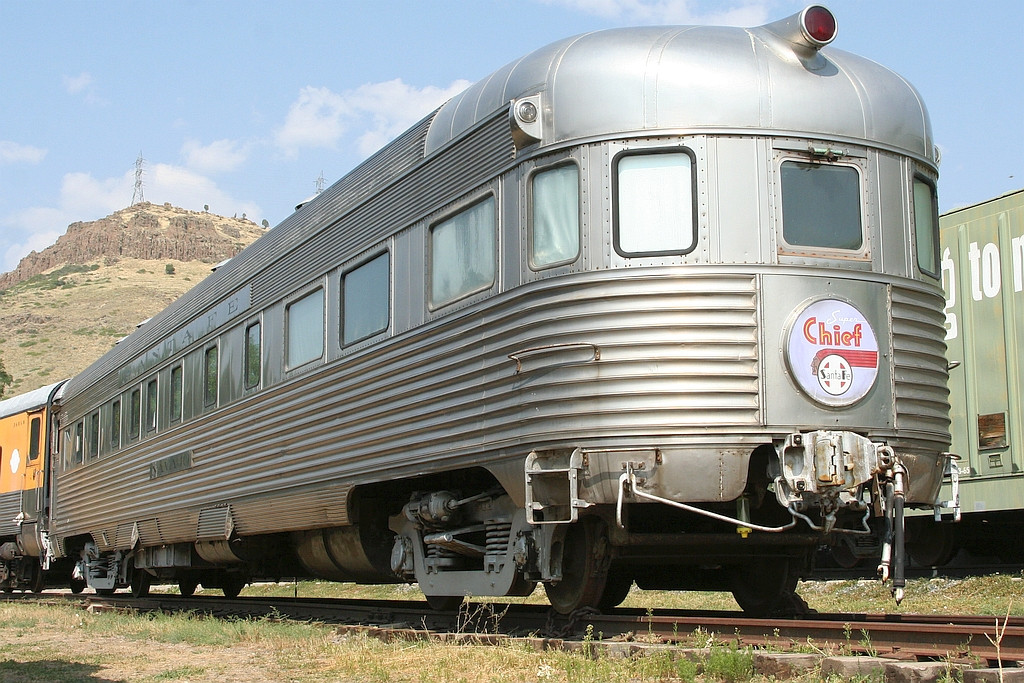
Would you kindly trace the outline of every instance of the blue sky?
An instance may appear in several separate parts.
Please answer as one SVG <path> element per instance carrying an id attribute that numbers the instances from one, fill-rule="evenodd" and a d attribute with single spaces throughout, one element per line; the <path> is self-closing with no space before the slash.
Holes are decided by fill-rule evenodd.
<path id="1" fill-rule="evenodd" d="M 23 255 L 51 244 L 73 221 L 97 219 L 131 204 L 136 157 L 145 157 L 144 190 L 146 200 L 232 215 L 278 224 L 298 202 L 314 193 L 321 172 L 329 185 L 448 97 L 515 58 L 562 37 L 592 30 L 626 25 L 715 23 L 754 26 L 793 14 L 809 3 L 805 0 L 519 0 L 350 2 L 192 1 L 0 1 L 0 272 L 12 269 Z M 1018 0 L 827 0 L 840 25 L 834 47 L 866 56 L 900 73 L 918 88 L 928 105 L 942 158 L 939 192 L 942 212 L 1024 187 L 1024 4 Z"/>

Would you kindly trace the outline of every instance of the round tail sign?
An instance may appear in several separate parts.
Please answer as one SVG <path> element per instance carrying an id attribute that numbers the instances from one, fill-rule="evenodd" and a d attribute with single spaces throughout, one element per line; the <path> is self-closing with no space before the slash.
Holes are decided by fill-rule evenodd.
<path id="1" fill-rule="evenodd" d="M 789 332 L 786 349 L 787 362 L 798 386 L 815 401 L 831 406 L 844 406 L 852 404 L 863 398 L 874 385 L 878 372 L 878 341 L 870 324 L 859 310 L 847 302 L 834 299 L 824 299 L 809 303 L 797 316 Z"/>

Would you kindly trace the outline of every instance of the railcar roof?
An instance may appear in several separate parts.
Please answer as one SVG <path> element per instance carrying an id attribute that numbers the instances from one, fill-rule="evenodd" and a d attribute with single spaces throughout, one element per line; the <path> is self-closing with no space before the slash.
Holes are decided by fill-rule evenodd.
<path id="1" fill-rule="evenodd" d="M 46 405 L 52 393 L 61 383 L 59 382 L 29 392 L 0 401 L 0 418 L 6 417 L 38 408 Z"/>
<path id="2" fill-rule="evenodd" d="M 778 22 L 760 27 L 673 26 L 612 29 L 579 35 L 543 47 L 501 68 L 446 103 L 433 119 L 425 146 L 428 155 L 516 98 L 541 93 L 544 131 L 541 145 L 623 131 L 648 131 L 653 129 L 762 130 L 777 134 L 792 131 L 806 137 L 863 139 L 933 161 L 933 144 L 928 114 L 916 90 L 897 74 L 869 60 L 829 47 L 819 53 L 803 48 L 778 32 Z"/>

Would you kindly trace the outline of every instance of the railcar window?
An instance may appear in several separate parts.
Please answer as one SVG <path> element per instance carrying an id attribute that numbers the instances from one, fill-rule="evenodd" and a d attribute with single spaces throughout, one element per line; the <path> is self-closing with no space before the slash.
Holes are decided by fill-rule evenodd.
<path id="1" fill-rule="evenodd" d="M 324 289 L 318 288 L 288 306 L 286 310 L 287 323 L 286 358 L 288 367 L 292 368 L 305 364 L 322 357 L 324 349 Z"/>
<path id="2" fill-rule="evenodd" d="M 41 426 L 41 418 L 37 417 L 32 417 L 30 423 L 30 434 L 29 457 L 29 461 L 34 461 L 39 457 L 41 450 L 40 444 Z"/>
<path id="3" fill-rule="evenodd" d="M 654 255 L 686 253 L 696 246 L 693 160 L 689 154 L 680 152 L 649 154 L 630 154 L 619 157 L 616 163 L 615 187 L 615 201 L 616 249 L 624 255 Z"/>
<path id="4" fill-rule="evenodd" d="M 244 362 L 245 366 L 245 389 L 251 389 L 257 387 L 261 381 L 262 371 L 262 343 L 261 324 L 257 322 L 246 327 L 246 341 Z"/>
<path id="5" fill-rule="evenodd" d="M 146 401 L 145 422 L 147 432 L 155 431 L 157 424 L 158 390 L 157 380 L 153 379 L 146 383 Z"/>
<path id="6" fill-rule="evenodd" d="M 387 251 L 343 275 L 342 280 L 342 299 L 343 303 L 342 332 L 343 343 L 348 344 L 365 339 L 388 328 L 390 313 L 390 257 Z"/>
<path id="7" fill-rule="evenodd" d="M 116 400 L 111 404 L 110 423 L 110 445 L 112 449 L 116 449 L 120 448 L 121 442 L 121 409 L 122 405 L 120 400 Z"/>
<path id="8" fill-rule="evenodd" d="M 92 460 L 97 458 L 99 452 L 100 430 L 100 415 L 98 410 L 90 415 L 87 432 L 88 440 L 86 455 L 86 460 Z"/>
<path id="9" fill-rule="evenodd" d="M 205 350 L 204 359 L 204 405 L 208 407 L 215 405 L 217 401 L 218 391 L 218 348 L 214 345 Z"/>
<path id="10" fill-rule="evenodd" d="M 177 365 L 171 369 L 170 380 L 170 421 L 173 423 L 179 422 L 182 417 L 183 395 L 183 369 L 181 365 Z"/>
<path id="11" fill-rule="evenodd" d="M 131 391 L 129 399 L 129 438 L 133 440 L 138 439 L 141 433 L 141 389 L 137 388 Z"/>
<path id="12" fill-rule="evenodd" d="M 923 177 L 915 176 L 913 185 L 914 201 L 914 215 L 917 259 L 921 271 L 935 278 L 939 278 L 939 235 L 939 224 L 936 193 L 934 185 Z"/>
<path id="13" fill-rule="evenodd" d="M 788 245 L 837 249 L 858 250 L 863 246 L 861 219 L 861 195 L 858 171 L 854 167 L 786 161 L 781 166 L 782 205 L 783 209 L 783 237 Z"/>
<path id="14" fill-rule="evenodd" d="M 535 174 L 532 179 L 532 223 L 530 263 L 533 268 L 538 269 L 573 261 L 579 253 L 580 238 L 579 221 L 579 171 L 575 165 L 569 164 Z"/>
<path id="15" fill-rule="evenodd" d="M 77 465 L 83 463 L 84 435 L 84 421 L 80 421 L 75 424 L 74 433 L 74 437 L 72 453 L 72 464 Z"/>
<path id="16" fill-rule="evenodd" d="M 468 295 L 489 288 L 495 281 L 495 215 L 496 201 L 492 196 L 433 226 L 430 233 L 431 245 L 431 304 L 437 306 L 453 302 Z"/>

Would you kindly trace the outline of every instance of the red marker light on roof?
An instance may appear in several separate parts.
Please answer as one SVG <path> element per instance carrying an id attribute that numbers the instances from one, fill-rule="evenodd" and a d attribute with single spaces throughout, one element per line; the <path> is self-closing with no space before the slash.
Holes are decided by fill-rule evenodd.
<path id="1" fill-rule="evenodd" d="M 837 33 L 837 24 L 834 16 L 826 7 L 819 5 L 813 5 L 806 8 L 801 15 L 800 24 L 806 37 L 820 48 L 833 41 Z"/>

